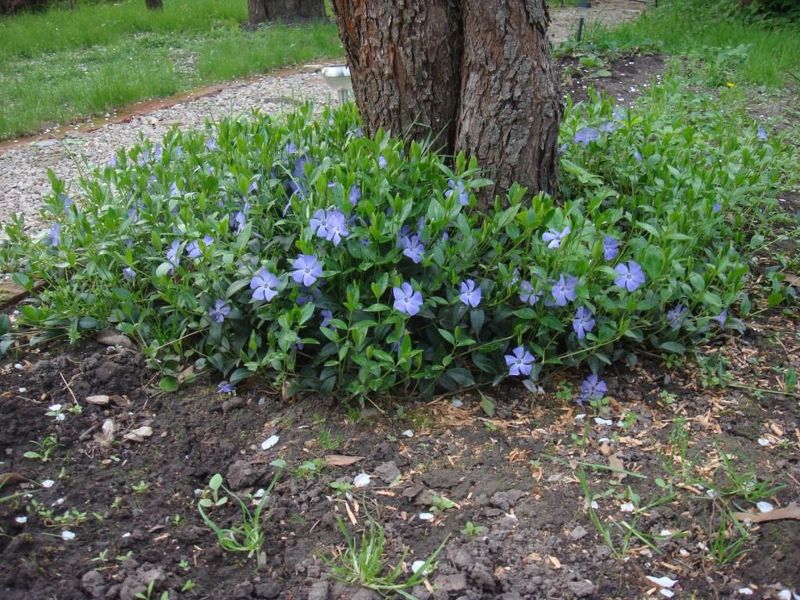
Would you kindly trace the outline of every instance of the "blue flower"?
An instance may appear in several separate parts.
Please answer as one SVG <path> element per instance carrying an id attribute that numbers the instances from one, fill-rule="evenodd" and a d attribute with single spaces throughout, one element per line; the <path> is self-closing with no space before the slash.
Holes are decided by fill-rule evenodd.
<path id="1" fill-rule="evenodd" d="M 213 308 L 209 308 L 209 314 L 215 323 L 222 323 L 227 315 L 232 311 L 225 301 L 219 299 L 215 301 Z"/>
<path id="2" fill-rule="evenodd" d="M 50 240 L 52 247 L 56 248 L 60 245 L 61 241 L 60 230 L 60 224 L 56 222 L 52 226 L 49 234 Z"/>
<path id="3" fill-rule="evenodd" d="M 520 287 L 520 292 L 519 297 L 521 301 L 530 305 L 530 306 L 534 306 L 540 298 L 541 298 L 542 294 L 535 291 L 533 284 L 529 281 L 523 281 Z"/>
<path id="4" fill-rule="evenodd" d="M 415 292 L 409 283 L 403 282 L 401 287 L 393 287 L 394 304 L 394 308 L 400 312 L 412 316 L 417 315 L 423 302 L 422 294 L 418 291 Z"/>
<path id="5" fill-rule="evenodd" d="M 637 149 L 633 148 L 632 154 L 634 158 L 637 162 L 641 163 L 643 159 L 642 156 Z"/>
<path id="6" fill-rule="evenodd" d="M 323 309 L 321 312 L 323 318 L 320 324 L 320 329 L 329 328 L 330 322 L 333 317 L 332 312 L 327 309 Z"/>
<path id="7" fill-rule="evenodd" d="M 253 277 L 250 283 L 250 287 L 253 291 L 252 299 L 270 302 L 278 293 L 278 289 L 281 284 L 280 280 L 273 274 L 262 268 Z"/>
<path id="8" fill-rule="evenodd" d="M 711 317 L 711 319 L 717 321 L 721 329 L 724 330 L 725 328 L 725 324 L 727 320 L 728 309 L 726 308 L 718 315 L 714 317 Z"/>
<path id="9" fill-rule="evenodd" d="M 214 239 L 210 235 L 205 235 L 202 240 L 195 240 L 186 245 L 186 251 L 189 257 L 193 259 L 201 257 L 203 249 L 207 249 L 214 243 Z"/>
<path id="10" fill-rule="evenodd" d="M 180 196 L 180 192 L 179 190 L 176 182 L 172 182 L 170 185 L 169 193 L 169 197 L 172 198 Z"/>
<path id="11" fill-rule="evenodd" d="M 63 212 L 66 214 L 69 210 L 70 207 L 73 203 L 71 199 L 68 195 L 64 193 L 60 193 L 58 197 L 61 202 L 62 202 L 63 206 Z"/>
<path id="12" fill-rule="evenodd" d="M 417 234 L 410 236 L 401 236 L 399 240 L 400 246 L 404 248 L 402 253 L 409 258 L 415 263 L 417 264 L 421 262 L 425 249 L 424 245 Z"/>
<path id="13" fill-rule="evenodd" d="M 766 141 L 768 138 L 768 136 L 765 129 L 761 126 L 759 126 L 757 132 L 758 138 L 763 141 Z"/>
<path id="14" fill-rule="evenodd" d="M 344 213 L 338 210 L 328 211 L 327 220 L 327 227 L 328 229 L 326 239 L 333 242 L 334 246 L 338 246 L 342 238 L 347 237 L 349 234 Z"/>
<path id="15" fill-rule="evenodd" d="M 170 269 L 170 273 L 173 273 L 175 268 L 179 265 L 180 261 L 180 257 L 179 253 L 180 247 L 180 242 L 176 240 L 172 242 L 169 250 L 167 251 L 166 256 L 167 261 L 171 264 L 172 268 Z"/>
<path id="16" fill-rule="evenodd" d="M 134 281 L 136 277 L 136 272 L 130 267 L 126 267 L 122 269 L 122 273 L 124 278 L 129 281 Z"/>
<path id="17" fill-rule="evenodd" d="M 620 276 L 613 281 L 617 286 L 625 288 L 628 292 L 633 292 L 646 282 L 646 278 L 641 266 L 636 261 L 630 261 L 626 264 L 621 264 L 616 266 L 615 270 Z"/>
<path id="18" fill-rule="evenodd" d="M 206 148 L 210 151 L 218 150 L 220 148 L 219 147 L 216 140 L 213 136 L 207 136 L 205 139 L 205 144 Z"/>
<path id="19" fill-rule="evenodd" d="M 600 380 L 596 374 L 591 374 L 581 383 L 581 393 L 577 400 L 578 404 L 581 404 L 585 401 L 598 401 L 602 399 L 608 391 L 606 383 L 602 380 Z"/>
<path id="20" fill-rule="evenodd" d="M 712 210 L 713 213 L 717 213 L 720 212 L 722 207 L 720 203 L 718 202 L 713 205 Z"/>
<path id="21" fill-rule="evenodd" d="M 311 255 L 300 254 L 292 264 L 293 271 L 291 275 L 295 282 L 307 286 L 311 286 L 317 279 L 322 277 L 322 268 L 315 256 Z"/>
<path id="22" fill-rule="evenodd" d="M 667 318 L 669 322 L 669 326 L 673 329 L 679 329 L 688 314 L 688 310 L 684 305 L 679 304 L 667 313 Z"/>
<path id="23" fill-rule="evenodd" d="M 309 225 L 318 237 L 327 238 L 328 234 L 328 214 L 326 210 L 322 209 L 317 209 L 309 221 Z"/>
<path id="24" fill-rule="evenodd" d="M 596 129 L 589 127 L 584 127 L 577 132 L 574 137 L 574 143 L 579 143 L 584 145 L 588 145 L 591 141 L 597 141 L 599 137 L 599 133 Z"/>
<path id="25" fill-rule="evenodd" d="M 612 133 L 618 128 L 619 124 L 613 121 L 609 121 L 604 123 L 599 126 L 599 131 L 606 133 Z"/>
<path id="26" fill-rule="evenodd" d="M 322 297 L 322 292 L 317 288 L 308 288 L 304 286 L 301 289 L 301 295 L 298 296 L 295 301 L 298 306 L 302 306 L 310 302 L 316 302 Z M 323 281 L 319 283 L 322 285 Z"/>
<path id="27" fill-rule="evenodd" d="M 455 182 L 451 179 L 448 180 L 448 185 L 450 189 L 445 192 L 445 197 L 448 198 L 454 193 L 454 191 L 458 193 L 458 197 L 460 205 L 465 206 L 469 205 L 469 193 L 464 188 L 463 181 L 459 180 Z"/>
<path id="28" fill-rule="evenodd" d="M 552 289 L 552 294 L 555 301 L 555 305 L 561 307 L 566 306 L 567 303 L 575 300 L 576 294 L 577 279 L 572 276 L 567 276 L 566 281 L 563 273 L 554 285 Z"/>
<path id="29" fill-rule="evenodd" d="M 386 168 L 388 164 L 386 159 L 381 155 L 380 155 L 378 159 L 378 163 L 381 169 L 385 169 Z"/>
<path id="30" fill-rule="evenodd" d="M 613 260 L 619 253 L 618 244 L 619 244 L 619 240 L 609 235 L 606 235 L 603 242 L 604 258 L 607 261 Z"/>
<path id="31" fill-rule="evenodd" d="M 559 248 L 562 241 L 571 231 L 571 227 L 567 226 L 560 232 L 554 229 L 551 229 L 542 235 L 542 240 L 548 244 L 547 247 L 551 249 Z"/>
<path id="32" fill-rule="evenodd" d="M 246 217 L 245 212 L 239 211 L 234 214 L 231 214 L 229 218 L 230 220 L 230 225 L 232 228 L 235 224 L 235 233 L 240 234 L 246 223 Z"/>
<path id="33" fill-rule="evenodd" d="M 514 376 L 522 375 L 527 376 L 531 373 L 532 366 L 536 359 L 533 355 L 522 346 L 519 346 L 512 350 L 512 354 L 504 356 L 506 363 L 509 368 L 509 375 Z"/>
<path id="34" fill-rule="evenodd" d="M 594 315 L 589 310 L 582 306 L 578 308 L 578 309 L 573 320 L 573 328 L 577 335 L 578 339 L 583 339 L 586 337 L 586 333 L 591 332 L 595 325 Z"/>
<path id="35" fill-rule="evenodd" d="M 230 394 L 235 393 L 235 387 L 226 381 L 222 381 L 218 386 L 217 393 L 222 394 Z"/>
<path id="36" fill-rule="evenodd" d="M 113 169 L 117 167 L 117 159 L 116 155 L 112 155 L 112 156 L 107 162 L 107 167 L 111 168 Z"/>
<path id="37" fill-rule="evenodd" d="M 474 280 L 468 278 L 466 281 L 462 282 L 460 287 L 461 293 L 459 297 L 462 303 L 463 303 L 474 308 L 478 306 L 482 299 L 482 292 L 480 287 L 476 287 Z"/>
<path id="38" fill-rule="evenodd" d="M 358 202 L 361 197 L 362 193 L 360 189 L 357 185 L 353 184 L 350 188 L 349 193 L 349 201 L 351 206 L 355 207 L 358 203 Z"/>
<path id="39" fill-rule="evenodd" d="M 259 180 L 261 177 L 260 173 L 254 176 L 254 177 L 248 188 L 247 193 L 250 194 L 257 193 L 259 188 Z"/>

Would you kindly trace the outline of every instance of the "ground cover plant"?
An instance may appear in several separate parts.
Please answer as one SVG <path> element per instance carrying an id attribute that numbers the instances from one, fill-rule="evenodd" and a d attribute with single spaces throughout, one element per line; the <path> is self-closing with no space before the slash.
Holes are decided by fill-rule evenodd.
<path id="1" fill-rule="evenodd" d="M 341 55 L 341 50 L 334 24 L 322 23 L 301 27 L 270 25 L 255 31 L 241 31 L 238 26 L 247 20 L 247 3 L 243 0 L 194 0 L 190 3 L 166 2 L 162 11 L 147 11 L 143 2 L 129 0 L 121 3 L 78 3 L 73 10 L 58 6 L 43 12 L 0 18 L 0 124 L 0 140 L 38 131 L 45 127 L 107 112 L 120 106 L 142 100 L 169 95 L 206 84 L 254 74 L 315 59 Z"/>
<path id="2" fill-rule="evenodd" d="M 637 346 L 675 355 L 710 333 L 732 326 L 747 268 L 745 253 L 757 249 L 764 239 L 752 229 L 778 185 L 786 155 L 761 125 L 714 110 L 714 97 L 693 94 L 676 83 L 663 89 L 658 110 L 616 110 L 609 101 L 595 97 L 584 107 L 568 110 L 563 126 L 562 191 L 560 201 L 514 188 L 485 216 L 469 209 L 483 184 L 476 166 L 457 156 L 453 170 L 430 149 L 380 135 L 373 141 L 360 136 L 354 107 L 313 117 L 310 106 L 284 119 L 257 115 L 208 125 L 204 133 L 173 132 L 160 143 L 145 143 L 116 155 L 84 180 L 80 203 L 57 180 L 47 206 L 55 221 L 47 235 L 30 238 L 19 221 L 9 226 L 1 257 L 6 271 L 29 290 L 39 279 L 48 283 L 36 302 L 23 306 L 21 324 L 38 329 L 44 338 L 65 335 L 72 341 L 109 323 L 136 340 L 162 375 L 161 387 L 173 391 L 184 368 L 215 367 L 231 386 L 259 372 L 290 394 L 303 389 L 340 390 L 355 398 L 390 392 L 417 395 L 521 376 L 535 390 L 542 369 L 585 365 L 585 399 L 602 393 L 601 369 L 621 359 L 635 364 Z"/>

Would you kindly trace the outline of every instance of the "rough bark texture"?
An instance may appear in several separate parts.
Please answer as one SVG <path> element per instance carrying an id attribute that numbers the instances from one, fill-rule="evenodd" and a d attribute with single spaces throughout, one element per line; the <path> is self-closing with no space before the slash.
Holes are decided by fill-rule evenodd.
<path id="1" fill-rule="evenodd" d="M 414 139 L 436 138 L 436 146 L 451 151 L 455 138 L 462 52 L 460 0 L 332 0 L 340 34 L 350 65 L 354 91 L 367 133 L 372 136 L 379 128 Z"/>
<path id="2" fill-rule="evenodd" d="M 265 21 L 293 21 L 326 18 L 325 4 L 323 0 L 248 0 L 249 21 L 251 25 L 256 25 Z"/>
<path id="3" fill-rule="evenodd" d="M 464 60 L 456 149 L 477 157 L 480 164 L 495 183 L 495 192 L 505 192 L 515 180 L 534 190 L 555 193 L 558 131 L 562 112 L 557 75 L 553 69 L 546 32 L 548 17 L 543 0 L 464 0 Z"/>
<path id="4" fill-rule="evenodd" d="M 562 112 L 557 76 L 553 68 L 546 32 L 548 17 L 544 0 L 332 0 L 339 31 L 351 69 L 354 92 L 367 132 L 372 135 L 379 127 L 416 140 L 438 135 L 436 147 L 451 155 L 463 151 L 474 156 L 496 184 L 493 192 L 503 194 L 515 180 L 534 191 L 555 192 L 558 127 Z M 480 202 L 487 205 L 491 197 L 486 193 Z"/>
<path id="5" fill-rule="evenodd" d="M 161 10 L 163 9 L 162 0 L 145 0 L 146 6 L 148 10 Z"/>

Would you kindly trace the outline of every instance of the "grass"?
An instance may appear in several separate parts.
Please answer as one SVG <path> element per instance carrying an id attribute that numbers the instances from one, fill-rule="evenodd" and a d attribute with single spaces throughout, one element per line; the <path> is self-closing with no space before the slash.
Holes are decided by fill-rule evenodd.
<path id="1" fill-rule="evenodd" d="M 661 42 L 664 53 L 704 57 L 709 56 L 709 49 L 735 49 L 741 47 L 745 49 L 741 64 L 734 70 L 739 82 L 769 87 L 783 87 L 791 77 L 789 71 L 800 76 L 800 24 L 776 21 L 761 26 L 750 24 L 734 16 L 728 17 L 721 13 L 719 2 L 704 0 L 661 0 L 658 8 L 647 12 L 638 20 L 622 24 L 612 30 L 600 27 L 592 28 L 586 37 L 600 44 L 614 43 L 623 47 L 637 46 L 645 42 Z"/>
<path id="2" fill-rule="evenodd" d="M 167 96 L 203 85 L 242 77 L 320 58 L 339 56 L 342 52 L 335 26 L 330 23 L 317 23 L 302 27 L 274 25 L 252 32 L 240 32 L 238 24 L 247 20 L 246 0 L 194 0 L 190 3 L 167 2 L 163 12 L 147 12 L 143 1 L 132 0 L 118 4 L 80 4 L 73 10 L 55 8 L 42 13 L 0 18 L 0 140 L 38 131 L 50 126 L 105 113 L 124 105 L 151 98 Z"/>

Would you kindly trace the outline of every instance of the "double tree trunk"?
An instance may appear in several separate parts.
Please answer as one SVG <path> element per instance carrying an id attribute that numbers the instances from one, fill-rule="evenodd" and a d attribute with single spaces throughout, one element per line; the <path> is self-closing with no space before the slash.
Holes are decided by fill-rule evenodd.
<path id="1" fill-rule="evenodd" d="M 562 113 L 557 76 L 552 64 L 546 30 L 549 19 L 544 0 L 333 0 L 334 12 L 351 70 L 354 92 L 367 132 L 372 135 L 379 127 L 411 139 L 435 138 L 437 147 L 450 155 L 462 151 L 474 156 L 496 185 L 490 194 L 503 194 L 515 180 L 533 191 L 555 192 L 558 128 Z M 491 199 L 486 194 L 481 200 L 486 205 Z"/>
<path id="2" fill-rule="evenodd" d="M 250 25 L 256 25 L 266 21 L 291 21 L 326 18 L 326 14 L 324 0 L 248 0 L 248 8 Z"/>

